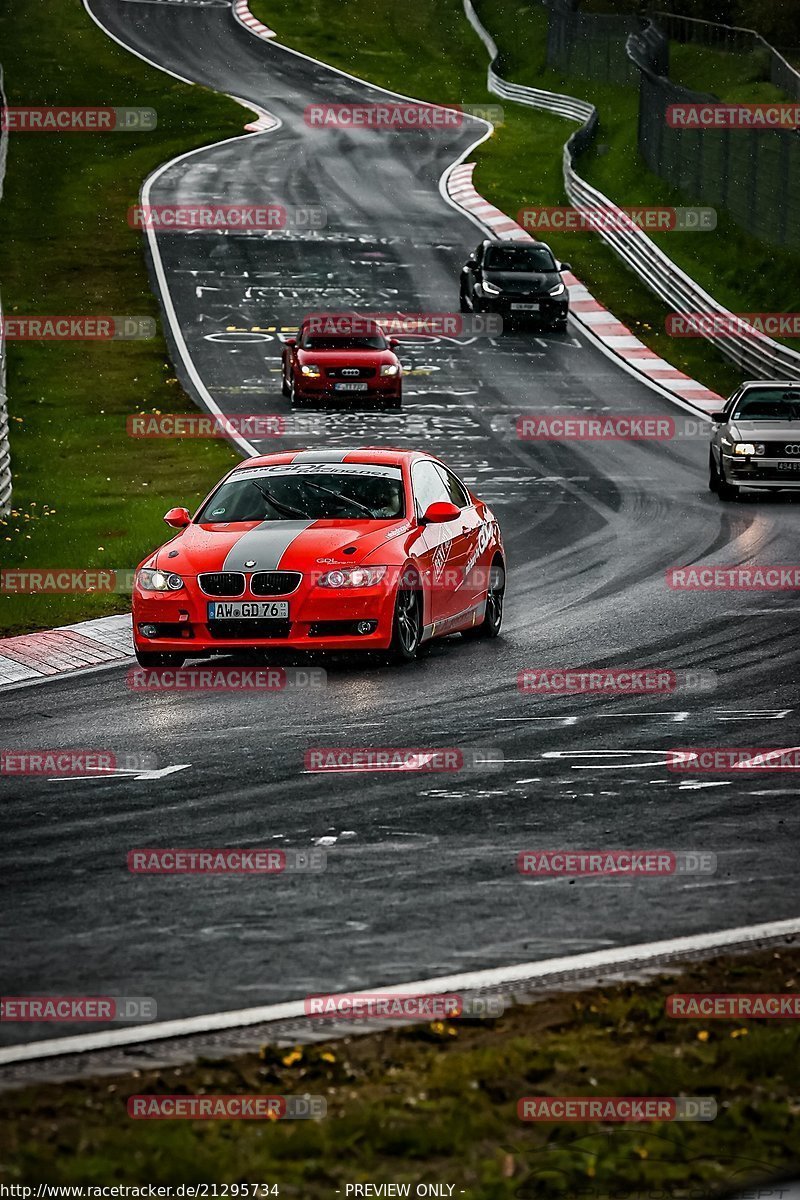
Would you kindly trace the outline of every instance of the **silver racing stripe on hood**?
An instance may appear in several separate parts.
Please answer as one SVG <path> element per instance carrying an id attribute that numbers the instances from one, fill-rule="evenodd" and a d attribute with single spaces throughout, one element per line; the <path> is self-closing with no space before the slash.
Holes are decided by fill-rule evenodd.
<path id="1" fill-rule="evenodd" d="M 296 538 L 316 522 L 312 520 L 283 520 L 279 521 L 265 521 L 241 536 L 228 553 L 221 568 L 224 571 L 263 571 L 276 570 L 284 553 Z M 245 567 L 248 562 L 254 562 L 255 566 Z"/>

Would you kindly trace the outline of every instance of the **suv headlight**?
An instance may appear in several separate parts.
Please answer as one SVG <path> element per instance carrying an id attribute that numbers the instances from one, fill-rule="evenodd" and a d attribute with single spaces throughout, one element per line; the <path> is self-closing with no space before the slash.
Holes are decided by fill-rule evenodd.
<path id="1" fill-rule="evenodd" d="M 165 592 L 180 590 L 184 585 L 184 579 L 176 573 L 166 573 L 159 570 L 149 569 L 141 569 L 137 576 L 137 583 L 144 591 Z"/>
<path id="2" fill-rule="evenodd" d="M 321 373 L 321 369 L 318 365 L 310 364 L 306 364 L 301 367 L 301 372 L 304 377 L 320 377 Z"/>
<path id="3" fill-rule="evenodd" d="M 553 296 L 557 296 L 562 294 L 565 290 L 565 286 L 563 282 L 561 282 L 549 291 L 549 295 Z"/>
<path id="4" fill-rule="evenodd" d="M 380 375 L 383 377 L 399 375 L 400 368 L 397 364 L 381 364 Z"/>
<path id="5" fill-rule="evenodd" d="M 387 566 L 368 566 L 366 567 L 347 567 L 330 571 L 321 576 L 318 582 L 320 586 L 333 589 L 340 589 L 370 587 L 377 585 L 384 577 L 387 571 Z"/>
<path id="6" fill-rule="evenodd" d="M 501 289 L 497 286 L 489 281 L 483 280 L 482 283 L 482 288 L 486 293 L 498 295 L 501 293 Z"/>

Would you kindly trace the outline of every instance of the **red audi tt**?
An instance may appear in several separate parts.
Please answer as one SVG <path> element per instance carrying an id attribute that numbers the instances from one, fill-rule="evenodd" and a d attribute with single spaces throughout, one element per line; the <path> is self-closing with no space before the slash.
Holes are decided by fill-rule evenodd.
<path id="1" fill-rule="evenodd" d="M 301 323 L 297 338 L 287 338 L 282 356 L 282 390 L 296 408 L 312 403 L 322 404 L 356 400 L 396 409 L 402 406 L 402 367 L 396 352 L 397 340 L 386 336 L 378 324 L 357 317 L 325 318 L 310 317 Z"/>
<path id="2" fill-rule="evenodd" d="M 136 657 L 142 666 L 180 666 L 185 658 L 266 648 L 387 651 L 395 661 L 411 661 L 424 641 L 447 634 L 495 638 L 501 629 L 505 583 L 505 557 L 499 525 L 488 506 L 476 498 L 446 465 L 428 454 L 402 450 L 364 448 L 353 450 L 286 452 L 248 459 L 232 470 L 209 495 L 193 518 L 185 508 L 171 509 L 164 520 L 180 532 L 138 566 L 133 593 L 133 623 Z"/>

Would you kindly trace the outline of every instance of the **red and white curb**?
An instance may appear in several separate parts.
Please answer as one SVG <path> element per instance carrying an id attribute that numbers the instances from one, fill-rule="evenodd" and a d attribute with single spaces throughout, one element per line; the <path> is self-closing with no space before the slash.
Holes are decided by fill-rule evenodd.
<path id="1" fill-rule="evenodd" d="M 0 691 L 5 686 L 43 679 L 122 661 L 133 656 L 132 625 L 130 613 L 80 622 L 76 624 L 0 640 Z"/>
<path id="2" fill-rule="evenodd" d="M 236 20 L 257 36 L 266 39 L 271 39 L 277 36 L 275 32 L 267 27 L 256 18 L 249 9 L 247 0 L 234 0 L 232 7 L 233 14 Z"/>
<path id="3" fill-rule="evenodd" d="M 638 375 L 664 392 L 704 413 L 716 412 L 724 403 L 723 398 L 658 355 L 635 335 L 595 298 L 570 270 L 562 275 L 568 288 L 572 315 L 603 350 L 619 360 L 628 372 Z M 483 198 L 475 189 L 471 180 L 476 163 L 466 163 L 453 167 L 445 181 L 448 196 L 455 204 L 478 220 L 491 235 L 503 240 L 532 241 L 531 235 L 516 222 Z"/>

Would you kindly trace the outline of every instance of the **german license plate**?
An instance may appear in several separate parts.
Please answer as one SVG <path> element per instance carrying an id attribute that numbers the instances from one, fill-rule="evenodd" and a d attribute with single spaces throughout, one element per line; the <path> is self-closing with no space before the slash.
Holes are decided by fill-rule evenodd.
<path id="1" fill-rule="evenodd" d="M 778 470 L 783 471 L 796 471 L 800 470 L 800 461 L 796 462 L 794 461 L 778 462 Z"/>
<path id="2" fill-rule="evenodd" d="M 227 619 L 287 619 L 289 615 L 289 601 L 257 602 L 223 602 L 217 601 L 208 603 L 208 621 Z"/>
<path id="3" fill-rule="evenodd" d="M 540 303 L 512 303 L 510 307 L 512 311 L 539 311 L 540 307 Z"/>
<path id="4" fill-rule="evenodd" d="M 347 382 L 345 383 L 337 383 L 333 386 L 336 391 L 349 392 L 353 392 L 368 391 L 368 384 L 365 382 Z"/>

